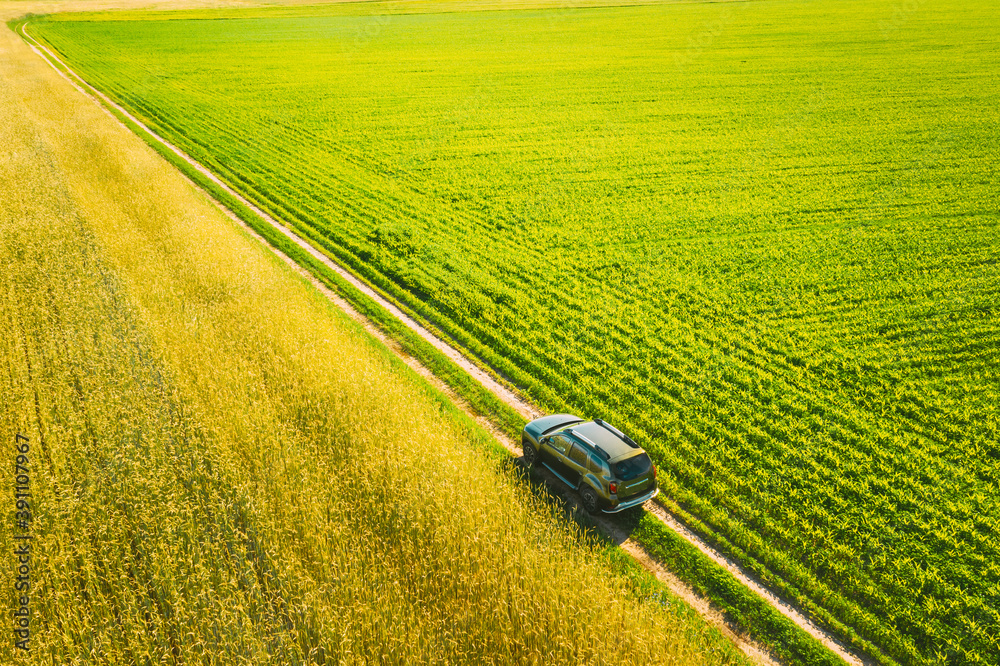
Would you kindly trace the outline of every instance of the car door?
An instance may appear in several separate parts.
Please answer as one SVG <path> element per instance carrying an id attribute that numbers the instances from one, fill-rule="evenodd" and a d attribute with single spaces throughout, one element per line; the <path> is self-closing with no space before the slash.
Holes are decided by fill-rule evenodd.
<path id="1" fill-rule="evenodd" d="M 568 452 L 572 443 L 568 437 L 561 434 L 557 434 L 544 440 L 539 452 L 542 462 L 559 475 L 565 478 L 569 470 L 567 463 L 567 458 Z"/>
<path id="2" fill-rule="evenodd" d="M 593 481 L 600 487 L 600 491 L 603 496 L 609 497 L 609 490 L 608 486 L 611 479 L 611 475 L 609 465 L 595 453 L 591 453 L 588 462 L 588 471 L 593 477 Z"/>
<path id="3" fill-rule="evenodd" d="M 574 487 L 578 485 L 582 476 L 586 475 L 589 459 L 589 452 L 578 442 L 573 442 L 568 455 L 566 464 L 567 472 L 565 475 L 567 481 Z"/>

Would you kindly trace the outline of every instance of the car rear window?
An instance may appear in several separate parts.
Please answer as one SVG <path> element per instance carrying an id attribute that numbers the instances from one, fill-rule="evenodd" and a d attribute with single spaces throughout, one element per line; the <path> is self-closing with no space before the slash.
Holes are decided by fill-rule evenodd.
<path id="1" fill-rule="evenodd" d="M 650 471 L 652 463 L 647 454 L 643 453 L 618 463 L 615 466 L 616 475 L 621 479 L 626 481 L 640 476 L 646 474 Z"/>

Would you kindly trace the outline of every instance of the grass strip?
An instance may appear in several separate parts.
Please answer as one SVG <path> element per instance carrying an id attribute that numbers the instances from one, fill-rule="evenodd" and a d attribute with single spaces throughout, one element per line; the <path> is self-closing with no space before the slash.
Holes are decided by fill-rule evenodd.
<path id="1" fill-rule="evenodd" d="M 746 552 L 694 516 L 672 500 L 668 499 L 663 501 L 664 506 L 687 527 L 700 535 L 712 548 L 730 558 L 744 563 L 745 570 L 756 576 L 761 584 L 795 604 L 800 612 L 809 616 L 814 623 L 836 636 L 846 645 L 856 653 L 866 655 L 875 663 L 887 666 L 895 666 L 901 662 L 861 636 L 850 626 L 842 622 L 828 610 L 814 602 L 795 586 L 752 559 Z M 756 566 L 746 566 L 747 561 Z"/>
<path id="2" fill-rule="evenodd" d="M 842 660 L 763 599 L 749 590 L 727 571 L 707 558 L 697 549 L 646 511 L 639 520 L 632 535 L 654 558 L 720 609 L 727 620 L 752 637 L 784 664 L 799 666 L 843 664 Z"/>

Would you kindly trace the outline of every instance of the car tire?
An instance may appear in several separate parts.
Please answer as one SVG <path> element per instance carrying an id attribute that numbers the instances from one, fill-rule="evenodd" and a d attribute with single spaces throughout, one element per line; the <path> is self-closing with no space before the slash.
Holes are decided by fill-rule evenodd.
<path id="1" fill-rule="evenodd" d="M 593 489 L 588 486 L 584 485 L 580 490 L 579 494 L 584 508 L 589 514 L 593 515 L 599 513 L 597 495 Z"/>
<path id="2" fill-rule="evenodd" d="M 523 459 L 526 467 L 530 468 L 534 466 L 537 458 L 537 450 L 528 442 L 523 440 L 522 445 Z"/>

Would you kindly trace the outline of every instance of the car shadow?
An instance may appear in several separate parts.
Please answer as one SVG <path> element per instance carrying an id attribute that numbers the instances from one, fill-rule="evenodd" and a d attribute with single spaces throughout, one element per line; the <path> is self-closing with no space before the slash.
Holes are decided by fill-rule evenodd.
<path id="1" fill-rule="evenodd" d="M 522 456 L 515 459 L 511 458 L 509 464 L 524 481 L 529 490 L 537 497 L 553 503 L 566 519 L 575 523 L 590 536 L 605 544 L 621 545 L 628 540 L 637 528 L 646 510 L 640 505 L 615 514 L 600 513 L 592 515 L 586 511 L 578 493 L 549 471 L 539 465 L 528 468 Z"/>

